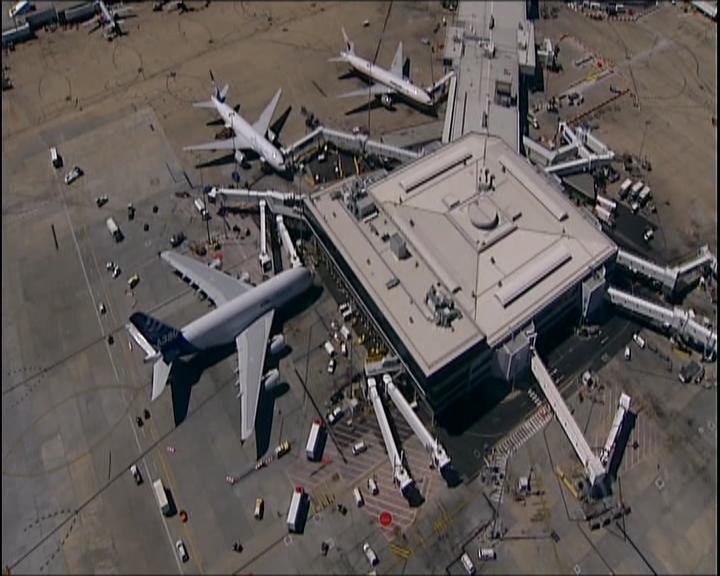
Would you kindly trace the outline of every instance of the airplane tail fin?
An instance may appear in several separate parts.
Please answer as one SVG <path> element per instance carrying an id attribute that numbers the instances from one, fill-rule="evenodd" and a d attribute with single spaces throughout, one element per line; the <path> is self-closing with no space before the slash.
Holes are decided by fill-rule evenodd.
<path id="1" fill-rule="evenodd" d="M 173 359 L 184 351 L 184 339 L 181 332 L 141 312 L 135 312 L 130 317 L 130 321 L 126 326 L 130 334 L 146 353 L 144 361 L 149 362 L 154 361 L 153 374 L 152 400 L 156 399 L 163 392 L 170 374 Z"/>
<path id="2" fill-rule="evenodd" d="M 347 48 L 348 52 L 354 54 L 354 43 L 350 40 L 345 31 L 344 27 L 341 27 L 342 34 Z"/>
<path id="3" fill-rule="evenodd" d="M 209 70 L 210 75 L 212 84 L 213 90 L 214 95 L 217 100 L 224 103 L 229 89 L 229 84 L 225 84 L 222 89 L 219 89 L 214 76 L 212 70 Z M 212 105 L 211 101 L 208 102 Z"/>

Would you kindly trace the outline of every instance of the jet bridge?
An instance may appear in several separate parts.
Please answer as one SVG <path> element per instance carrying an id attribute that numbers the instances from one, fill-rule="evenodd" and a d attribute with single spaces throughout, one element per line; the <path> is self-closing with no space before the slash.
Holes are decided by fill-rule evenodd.
<path id="1" fill-rule="evenodd" d="M 288 231 L 284 223 L 282 215 L 277 215 L 276 219 L 278 231 L 285 249 L 290 259 L 292 268 L 300 267 L 302 264 L 298 256 Z"/>
<path id="2" fill-rule="evenodd" d="M 254 201 L 266 200 L 294 204 L 302 201 L 301 197 L 293 193 L 286 193 L 272 190 L 258 191 L 243 188 L 233 189 L 212 187 L 207 196 L 214 201 L 218 196 L 222 199 L 229 197 L 237 198 Z"/>
<path id="3" fill-rule="evenodd" d="M 617 442 L 618 436 L 621 430 L 624 418 L 626 414 L 629 410 L 631 398 L 626 394 L 622 393 L 619 400 L 619 406 L 614 419 L 605 444 L 601 454 L 600 460 L 605 467 L 608 467 Z"/>
<path id="4" fill-rule="evenodd" d="M 271 259 L 267 251 L 266 226 L 266 200 L 260 200 L 260 249 L 259 260 L 263 273 L 268 272 L 271 266 Z"/>
<path id="5" fill-rule="evenodd" d="M 607 490 L 607 476 L 605 468 L 598 457 L 594 454 L 549 374 L 542 361 L 535 351 L 532 351 L 530 363 L 531 369 L 565 433 L 582 463 L 591 486 L 591 495 L 596 496 L 603 496 Z"/>
<path id="6" fill-rule="evenodd" d="M 399 485 L 402 492 L 405 493 L 414 483 L 412 479 L 402 463 L 402 459 L 397 449 L 396 444 L 389 426 L 382 402 L 377 390 L 376 382 L 374 378 L 367 379 L 368 388 L 368 392 L 373 405 L 393 471 L 393 479 Z"/>
<path id="7" fill-rule="evenodd" d="M 616 263 L 634 273 L 640 274 L 661 284 L 669 293 L 673 293 L 680 286 L 687 286 L 697 279 L 704 269 L 708 269 L 717 277 L 717 260 L 715 255 L 711 253 L 707 245 L 701 247 L 696 256 L 684 263 L 676 266 L 662 266 L 623 250 L 618 251 Z"/>
<path id="8" fill-rule="evenodd" d="M 331 142 L 340 148 L 346 149 L 361 153 L 366 153 L 395 159 L 402 162 L 416 159 L 422 156 L 422 152 L 416 152 L 399 147 L 372 140 L 367 135 L 344 132 L 320 126 L 287 148 L 282 150 L 283 156 L 294 163 L 315 143 L 319 141 Z"/>
<path id="9" fill-rule="evenodd" d="M 613 160 L 615 155 L 604 143 L 590 133 L 588 129 L 578 128 L 574 130 L 565 122 L 559 122 L 559 133 L 566 144 L 556 150 L 550 150 L 526 136 L 523 137 L 523 144 L 535 160 L 539 160 L 545 167 L 545 172 L 549 174 L 566 175 L 588 170 L 594 167 L 607 164 Z M 577 153 L 577 158 L 568 158 Z"/>
<path id="10" fill-rule="evenodd" d="M 394 384 L 392 378 L 389 374 L 383 374 L 383 381 L 386 387 L 386 392 L 421 442 L 428 453 L 430 453 L 433 463 L 441 473 L 450 463 L 450 459 L 444 448 L 437 439 L 432 436 L 400 391 Z"/>
<path id="11" fill-rule="evenodd" d="M 607 293 L 609 298 L 612 303 L 634 313 L 644 317 L 662 326 L 673 330 L 687 340 L 692 342 L 701 349 L 706 358 L 715 358 L 717 351 L 717 336 L 716 332 L 696 321 L 693 314 L 679 307 L 668 308 L 627 293 L 614 288 L 610 287 Z"/>

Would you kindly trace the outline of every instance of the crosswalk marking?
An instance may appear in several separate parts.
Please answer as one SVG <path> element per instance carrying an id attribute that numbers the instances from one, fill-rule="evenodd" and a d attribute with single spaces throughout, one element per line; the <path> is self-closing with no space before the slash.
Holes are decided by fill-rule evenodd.
<path id="1" fill-rule="evenodd" d="M 552 413 L 549 408 L 545 406 L 498 443 L 495 448 L 496 452 L 508 455 L 513 453 L 549 423 L 552 418 Z"/>

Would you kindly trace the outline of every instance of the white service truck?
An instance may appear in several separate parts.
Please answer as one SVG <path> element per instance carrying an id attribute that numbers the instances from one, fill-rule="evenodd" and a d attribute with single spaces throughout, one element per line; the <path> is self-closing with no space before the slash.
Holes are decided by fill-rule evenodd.
<path id="1" fill-rule="evenodd" d="M 170 513 L 170 506 L 166 491 L 161 479 L 158 479 L 153 482 L 153 489 L 161 511 L 163 515 L 168 516 Z"/>

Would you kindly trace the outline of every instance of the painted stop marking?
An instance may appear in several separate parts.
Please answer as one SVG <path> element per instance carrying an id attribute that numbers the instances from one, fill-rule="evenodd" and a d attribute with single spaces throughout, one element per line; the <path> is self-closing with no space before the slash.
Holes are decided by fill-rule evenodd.
<path id="1" fill-rule="evenodd" d="M 392 516 L 390 513 L 385 511 L 380 514 L 379 519 L 380 524 L 384 527 L 388 527 L 392 522 Z"/>

